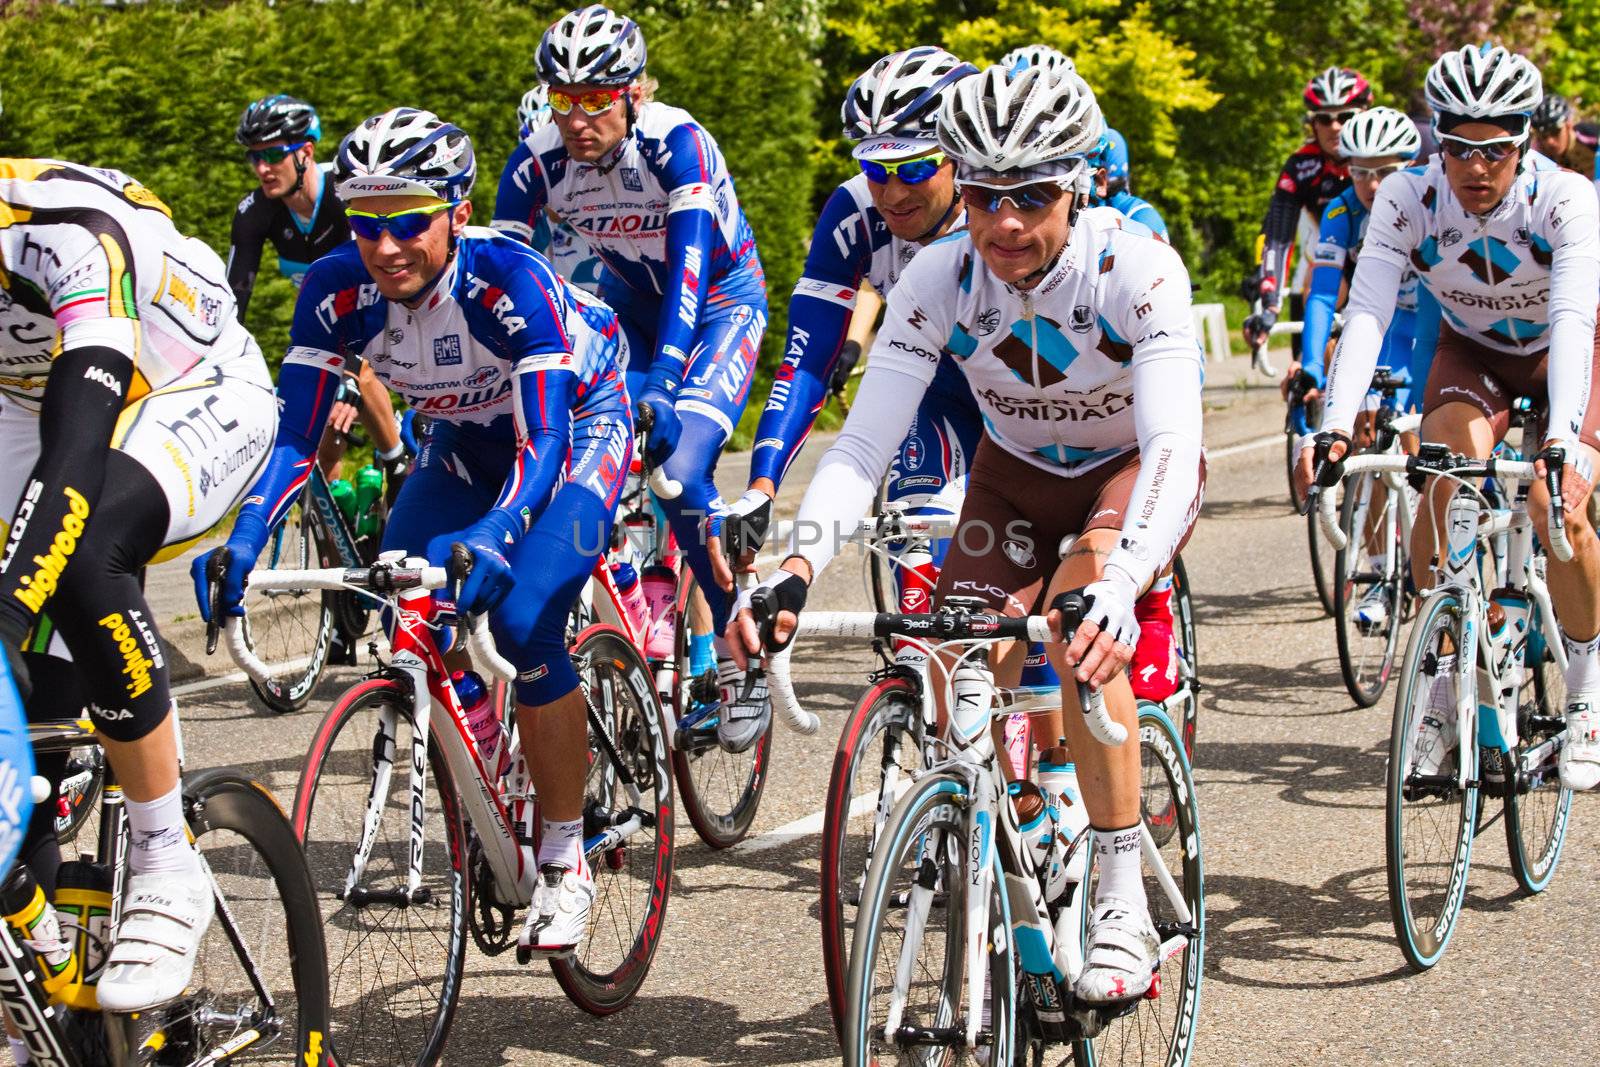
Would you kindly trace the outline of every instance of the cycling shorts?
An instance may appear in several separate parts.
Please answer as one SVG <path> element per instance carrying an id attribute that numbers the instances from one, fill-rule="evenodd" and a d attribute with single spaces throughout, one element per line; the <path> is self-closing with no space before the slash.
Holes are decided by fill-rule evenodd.
<path id="1" fill-rule="evenodd" d="M 1016 617 L 1043 611 L 1043 596 L 1061 558 L 1061 545 L 1066 538 L 1098 529 L 1121 530 L 1140 467 L 1140 454 L 1135 450 L 1069 479 L 1009 454 L 985 434 L 978 446 L 956 535 L 946 557 L 935 595 L 940 604 L 946 596 L 978 597 L 992 610 Z M 1174 559 L 1190 536 L 1204 486 L 1205 472 L 1202 458 L 1199 488 Z M 1172 558 L 1160 561 L 1155 573 L 1165 573 Z"/>
<path id="2" fill-rule="evenodd" d="M 1446 323 L 1441 323 L 1437 345 L 1425 391 L 1424 416 L 1448 403 L 1465 402 L 1478 409 L 1489 420 L 1496 442 L 1504 438 L 1510 427 L 1510 411 L 1516 397 L 1528 396 L 1543 406 L 1547 403 L 1548 352 L 1523 357 L 1497 351 L 1460 334 Z M 1592 398 L 1582 420 L 1582 443 L 1600 449 L 1600 404 Z M 1591 380 L 1600 381 L 1600 327 L 1597 327 L 1592 355 Z"/>

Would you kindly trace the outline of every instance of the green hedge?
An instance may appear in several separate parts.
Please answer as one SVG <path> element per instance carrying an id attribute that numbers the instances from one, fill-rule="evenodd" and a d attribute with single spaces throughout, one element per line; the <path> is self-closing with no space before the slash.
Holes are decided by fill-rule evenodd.
<path id="1" fill-rule="evenodd" d="M 250 0 L 219 6 L 152 4 L 114 11 L 43 5 L 0 19 L 0 67 L 5 109 L 0 124 L 0 154 L 55 157 L 124 169 L 168 201 L 182 230 L 199 235 L 225 256 L 233 208 L 255 182 L 232 138 L 238 114 L 251 98 L 283 91 L 309 99 L 320 109 L 325 132 L 318 157 L 329 159 L 342 134 L 368 115 L 399 105 L 426 107 L 464 128 L 473 137 L 481 169 L 473 201 L 476 221 L 488 223 L 501 167 L 515 144 L 517 102 L 534 79 L 532 58 L 543 30 L 567 5 L 489 0 L 424 3 L 389 0 L 272 6 Z M 799 272 L 810 227 L 812 116 L 819 76 L 815 65 L 794 60 L 810 51 L 804 24 L 789 9 L 750 5 L 676 4 L 634 13 L 644 27 L 661 100 L 686 107 L 714 134 L 730 164 L 766 268 L 772 311 L 757 395 L 762 395 L 786 328 L 787 297 Z M 294 292 L 270 265 L 271 251 L 249 311 L 249 324 L 275 365 L 285 346 Z"/>

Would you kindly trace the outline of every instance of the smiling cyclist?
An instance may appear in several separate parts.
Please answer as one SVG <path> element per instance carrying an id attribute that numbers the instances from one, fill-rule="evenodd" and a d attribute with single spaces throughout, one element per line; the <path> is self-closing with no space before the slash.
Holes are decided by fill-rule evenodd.
<path id="1" fill-rule="evenodd" d="M 474 567 L 454 600 L 462 612 L 492 612 L 491 628 L 501 651 L 516 667 L 517 724 L 542 809 L 538 881 L 520 945 L 543 955 L 568 953 L 583 935 L 594 890 L 583 852 L 582 798 L 587 766 L 586 703 L 564 643 L 567 614 L 606 545 L 632 451 L 631 419 L 620 368 L 627 355 L 614 313 L 565 283 L 544 258 L 513 238 L 468 225 L 476 164 L 468 135 L 428 112 L 401 107 L 366 120 L 341 143 L 335 176 L 356 240 L 313 265 L 301 293 L 280 378 L 283 417 L 270 465 L 255 485 L 228 541 L 231 557 L 222 595 L 228 612 L 239 615 L 244 579 L 262 545 L 304 482 L 311 449 L 347 356 L 367 360 L 380 379 L 433 419 L 428 443 L 391 510 L 381 546 L 447 564 L 455 541 L 469 547 Z M 207 555 L 193 564 L 203 612 Z"/>
<path id="2" fill-rule="evenodd" d="M 529 138 L 530 172 L 525 196 L 496 204 L 497 218 L 525 224 L 546 208 L 577 231 L 604 264 L 599 293 L 616 311 L 629 342 L 628 389 L 640 414 L 649 411 L 648 458 L 683 488 L 682 495 L 661 504 L 706 600 L 716 633 L 725 629 L 730 603 L 710 559 L 710 539 L 720 531 L 721 500 L 713 479 L 716 461 L 745 408 L 767 319 L 766 287 L 753 233 L 740 206 L 732 178 L 714 138 L 686 111 L 654 101 L 644 38 L 636 23 L 601 5 L 569 11 L 546 30 L 537 53 L 537 72 L 547 87 L 554 120 Z M 729 751 L 744 751 L 764 735 L 770 722 L 770 703 L 759 675 L 746 676 L 726 654 L 719 665 L 723 707 L 718 722 L 718 742 Z"/>

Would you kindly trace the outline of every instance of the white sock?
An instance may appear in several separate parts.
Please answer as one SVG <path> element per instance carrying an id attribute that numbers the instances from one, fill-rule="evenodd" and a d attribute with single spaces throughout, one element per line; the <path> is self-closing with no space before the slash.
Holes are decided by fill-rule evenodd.
<path id="1" fill-rule="evenodd" d="M 538 865 L 556 864 L 574 871 L 582 871 L 584 862 L 583 841 L 583 819 L 568 821 L 554 821 L 542 818 Z"/>
<path id="2" fill-rule="evenodd" d="M 1562 630 L 1562 638 L 1568 658 L 1568 664 L 1565 674 L 1565 682 L 1569 696 L 1581 694 L 1591 694 L 1600 689 L 1600 636 L 1584 641 L 1575 641 Z"/>
<path id="3" fill-rule="evenodd" d="M 125 801 L 131 840 L 130 865 L 134 874 L 198 871 L 198 859 L 188 838 L 183 812 L 180 783 L 167 794 L 150 802 L 137 802 L 128 797 Z"/>
<path id="4" fill-rule="evenodd" d="M 18 1067 L 23 1067 L 30 1063 L 30 1052 L 25 1040 L 19 1037 L 7 1035 L 12 1056 Z"/>
<path id="5" fill-rule="evenodd" d="M 1095 864 L 1099 879 L 1096 891 L 1096 903 L 1112 896 L 1131 905 L 1145 907 L 1147 903 L 1142 876 L 1141 824 L 1137 823 L 1131 827 L 1113 830 L 1095 829 L 1093 833 Z"/>

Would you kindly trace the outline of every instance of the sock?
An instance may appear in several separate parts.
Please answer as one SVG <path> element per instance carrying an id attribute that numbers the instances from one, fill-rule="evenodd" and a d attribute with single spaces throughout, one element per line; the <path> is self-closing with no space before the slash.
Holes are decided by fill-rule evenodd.
<path id="1" fill-rule="evenodd" d="M 169 793 L 153 801 L 139 802 L 127 797 L 125 804 L 129 825 L 131 846 L 130 865 L 134 874 L 198 871 L 198 859 L 189 841 L 182 806 L 181 785 L 175 785 Z"/>
<path id="2" fill-rule="evenodd" d="M 711 634 L 691 634 L 689 641 L 690 663 L 690 677 L 699 677 L 709 670 L 715 669 L 717 657 L 715 646 L 715 637 Z"/>
<path id="3" fill-rule="evenodd" d="M 540 867 L 553 863 L 575 871 L 582 871 L 584 867 L 583 836 L 583 819 L 568 821 L 555 821 L 541 818 L 541 836 L 537 862 Z"/>
<path id="4" fill-rule="evenodd" d="M 1569 661 L 1564 680 L 1570 698 L 1582 694 L 1591 694 L 1600 688 L 1600 636 L 1584 641 L 1576 641 L 1563 631 L 1562 638 Z"/>
<path id="5" fill-rule="evenodd" d="M 8 1040 L 12 1056 L 16 1065 L 23 1067 L 31 1062 L 29 1049 L 24 1039 L 8 1035 Z"/>
<path id="6" fill-rule="evenodd" d="M 1136 823 L 1130 827 L 1112 830 L 1094 829 L 1093 836 L 1096 869 L 1099 877 L 1095 898 L 1097 904 L 1108 898 L 1116 898 L 1133 906 L 1146 907 L 1147 903 L 1142 874 L 1141 824 Z"/>

